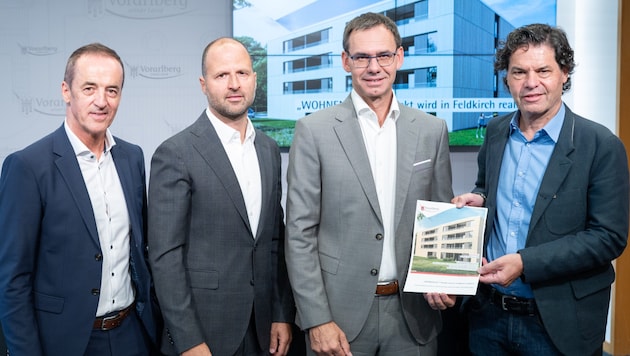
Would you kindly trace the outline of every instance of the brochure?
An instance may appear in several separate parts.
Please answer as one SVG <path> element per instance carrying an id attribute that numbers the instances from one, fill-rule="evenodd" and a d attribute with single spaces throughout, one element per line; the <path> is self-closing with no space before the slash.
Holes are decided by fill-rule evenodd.
<path id="1" fill-rule="evenodd" d="M 428 293 L 432 292 L 456 295 L 472 295 L 476 293 L 479 277 L 477 270 L 481 266 L 483 253 L 483 241 L 487 215 L 487 208 L 469 207 L 456 208 L 455 204 L 418 200 L 416 208 L 416 216 L 413 234 L 413 247 L 406 281 L 403 291 L 407 292 Z"/>

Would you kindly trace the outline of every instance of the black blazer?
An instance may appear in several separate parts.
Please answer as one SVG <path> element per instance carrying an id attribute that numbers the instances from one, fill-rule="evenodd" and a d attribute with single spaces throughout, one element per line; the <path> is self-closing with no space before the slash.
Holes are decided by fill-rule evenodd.
<path id="1" fill-rule="evenodd" d="M 629 211 L 629 184 L 626 151 L 621 141 L 604 126 L 576 115 L 567 106 L 563 127 L 540 186 L 532 215 L 525 248 L 520 251 L 524 265 L 523 280 L 531 285 L 545 329 L 558 349 L 567 355 L 592 354 L 604 341 L 611 284 L 616 276 L 610 262 L 622 253 L 627 242 Z M 509 133 L 509 123 L 513 114 L 489 120 L 486 139 L 478 155 L 479 172 L 474 191 L 486 193 L 488 213 L 486 236 L 491 232 L 496 214 L 496 199 L 500 168 Z"/>

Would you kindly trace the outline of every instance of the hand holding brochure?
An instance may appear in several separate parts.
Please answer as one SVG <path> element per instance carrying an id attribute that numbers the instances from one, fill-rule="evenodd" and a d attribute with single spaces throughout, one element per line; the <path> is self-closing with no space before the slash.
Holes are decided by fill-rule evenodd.
<path id="1" fill-rule="evenodd" d="M 477 270 L 481 265 L 484 233 L 487 214 L 487 208 L 471 207 L 466 206 L 458 209 L 454 204 L 419 200 L 417 202 L 412 251 L 404 292 L 412 292 L 425 293 L 434 292 L 455 295 L 472 295 L 476 293 L 479 277 Z"/>

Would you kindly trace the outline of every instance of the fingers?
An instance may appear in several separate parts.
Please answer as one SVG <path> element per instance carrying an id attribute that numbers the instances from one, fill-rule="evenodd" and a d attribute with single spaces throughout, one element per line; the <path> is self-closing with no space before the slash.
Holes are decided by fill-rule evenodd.
<path id="1" fill-rule="evenodd" d="M 456 302 L 456 296 L 453 296 L 442 293 L 427 293 L 423 296 L 433 310 L 444 310 L 454 306 Z"/>
<path id="2" fill-rule="evenodd" d="M 312 350 L 318 355 L 336 355 L 351 356 L 350 347 L 344 332 L 334 322 L 331 322 L 314 327 L 309 330 L 309 336 Z"/>

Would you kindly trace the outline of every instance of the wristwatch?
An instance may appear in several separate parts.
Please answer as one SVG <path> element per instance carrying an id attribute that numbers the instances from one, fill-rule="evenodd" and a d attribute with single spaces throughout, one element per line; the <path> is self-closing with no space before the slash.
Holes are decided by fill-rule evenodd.
<path id="1" fill-rule="evenodd" d="M 473 192 L 473 194 L 476 194 L 482 197 L 483 199 L 483 205 L 485 205 L 486 201 L 487 198 L 485 194 L 481 192 Z"/>

